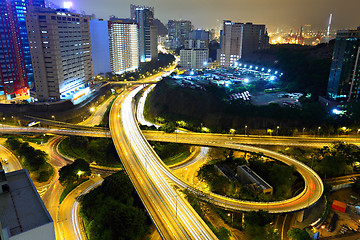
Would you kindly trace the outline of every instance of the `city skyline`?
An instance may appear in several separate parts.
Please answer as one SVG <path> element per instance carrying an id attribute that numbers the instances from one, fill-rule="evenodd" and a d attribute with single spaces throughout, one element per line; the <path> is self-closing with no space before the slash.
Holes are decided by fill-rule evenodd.
<path id="1" fill-rule="evenodd" d="M 121 2 L 114 0 L 97 1 L 93 0 L 78 0 L 73 2 L 73 8 L 80 12 L 84 11 L 88 14 L 95 14 L 97 18 L 102 18 L 106 19 L 111 15 L 115 15 L 119 17 L 129 17 L 129 12 L 130 4 L 146 5 L 155 7 L 155 17 L 159 18 L 165 25 L 169 19 L 177 19 L 190 20 L 196 28 L 219 28 L 222 24 L 222 20 L 230 20 L 238 22 L 251 22 L 259 24 L 266 24 L 270 29 L 274 30 L 284 28 L 285 31 L 291 29 L 295 30 L 304 25 L 309 24 L 315 29 L 326 29 L 328 23 L 329 13 L 333 14 L 332 24 L 333 28 L 340 29 L 350 29 L 359 26 L 360 22 L 357 17 L 357 10 L 360 6 L 360 2 L 355 0 L 348 0 L 348 4 L 344 4 L 336 0 L 320 1 L 315 2 L 308 0 L 300 2 L 289 2 L 282 0 L 275 0 L 270 2 L 265 0 L 259 0 L 255 2 L 226 0 L 225 2 L 212 0 L 208 1 L 195 1 L 185 0 L 180 2 L 160 0 L 133 1 L 127 0 Z M 57 0 L 53 2 L 63 7 L 63 1 Z"/>

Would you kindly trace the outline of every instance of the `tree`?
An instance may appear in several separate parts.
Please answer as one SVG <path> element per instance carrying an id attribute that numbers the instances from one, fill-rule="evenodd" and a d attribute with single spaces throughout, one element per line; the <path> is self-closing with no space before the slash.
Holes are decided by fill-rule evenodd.
<path id="1" fill-rule="evenodd" d="M 148 229 L 148 219 L 143 206 L 128 176 L 123 172 L 118 172 L 105 178 L 102 184 L 98 187 L 92 190 L 82 198 L 80 213 L 85 221 L 86 229 L 90 240 L 95 239 L 143 239 Z M 139 200 L 140 204 L 136 204 Z"/>
<path id="2" fill-rule="evenodd" d="M 59 181 L 63 186 L 74 183 L 80 178 L 89 176 L 91 173 L 90 167 L 88 163 L 83 159 L 76 159 L 73 163 L 69 164 L 66 165 L 59 169 Z"/>
<path id="3" fill-rule="evenodd" d="M 280 240 L 279 234 L 269 225 L 273 220 L 274 216 L 265 211 L 260 210 L 258 211 L 252 211 L 245 214 L 244 218 L 246 235 L 248 236 L 248 239 L 259 240 Z"/>
<path id="4" fill-rule="evenodd" d="M 233 161 L 234 159 L 234 153 L 233 149 L 227 150 L 229 149 L 225 149 L 224 152 L 224 156 L 226 161 Z"/>
<path id="5" fill-rule="evenodd" d="M 70 145 L 71 145 L 77 148 L 81 148 L 86 149 L 88 147 L 89 143 L 89 139 L 87 137 L 79 136 L 70 136 L 69 139 Z"/>
<path id="6" fill-rule="evenodd" d="M 267 211 L 260 210 L 258 211 L 251 211 L 246 213 L 244 217 L 245 225 L 246 226 L 254 225 L 257 226 L 263 227 L 272 222 L 273 220 L 273 215 L 269 214 Z"/>
<path id="7" fill-rule="evenodd" d="M 22 142 L 18 139 L 8 138 L 6 142 L 12 150 L 16 151 L 17 150 L 20 148 Z"/>
<path id="8" fill-rule="evenodd" d="M 292 228 L 287 232 L 287 236 L 292 240 L 311 240 L 311 238 L 309 234 L 306 230 L 297 228 Z"/>
<path id="9" fill-rule="evenodd" d="M 162 128 L 162 130 L 166 132 L 167 133 L 172 133 L 176 130 L 176 126 L 174 122 L 166 122 Z"/>
<path id="10" fill-rule="evenodd" d="M 218 227 L 215 232 L 216 235 L 219 239 L 224 240 L 230 240 L 231 233 L 230 230 L 229 230 L 224 227 Z"/>

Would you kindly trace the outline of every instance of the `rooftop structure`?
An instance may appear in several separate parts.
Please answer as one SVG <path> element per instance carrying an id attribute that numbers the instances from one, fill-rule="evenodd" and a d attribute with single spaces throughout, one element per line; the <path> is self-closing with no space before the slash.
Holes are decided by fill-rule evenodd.
<path id="1" fill-rule="evenodd" d="M 0 184 L 1 188 L 0 195 L 0 239 L 19 240 L 27 240 L 31 239 L 42 240 L 55 240 L 55 236 L 53 220 L 46 209 L 30 178 L 26 169 L 23 169 L 5 174 L 3 170 L 0 170 Z"/>
<path id="2" fill-rule="evenodd" d="M 242 165 L 237 167 L 237 175 L 243 184 L 248 184 L 252 187 L 254 191 L 272 195 L 273 193 L 273 187 L 270 185 L 246 165 Z"/>

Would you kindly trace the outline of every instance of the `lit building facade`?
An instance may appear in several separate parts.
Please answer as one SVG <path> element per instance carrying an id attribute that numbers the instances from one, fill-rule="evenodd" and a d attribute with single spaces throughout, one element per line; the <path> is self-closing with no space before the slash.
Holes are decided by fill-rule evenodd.
<path id="1" fill-rule="evenodd" d="M 180 61 L 179 65 L 183 68 L 190 69 L 199 69 L 206 68 L 208 63 L 209 55 L 209 50 L 207 49 L 181 49 L 180 52 Z"/>
<path id="2" fill-rule="evenodd" d="M 186 40 L 189 38 L 189 34 L 192 30 L 192 26 L 191 21 L 185 20 L 169 20 L 168 23 L 168 45 L 170 49 L 175 49 L 184 45 Z"/>
<path id="3" fill-rule="evenodd" d="M 100 19 L 94 19 L 89 22 L 91 39 L 92 56 L 93 66 L 93 71 L 95 75 L 103 73 L 111 72 L 110 55 L 109 40 L 109 36 L 108 21 L 104 21 Z"/>
<path id="4" fill-rule="evenodd" d="M 188 39 L 196 42 L 203 42 L 205 48 L 206 46 L 206 49 L 209 45 L 210 37 L 210 33 L 209 31 L 201 30 L 194 30 L 190 32 L 189 35 Z"/>
<path id="5" fill-rule="evenodd" d="M 251 54 L 255 51 L 267 48 L 269 45 L 269 38 L 266 30 L 265 25 L 257 25 L 250 23 L 235 23 L 226 20 L 223 24 L 223 30 L 221 31 L 220 42 L 221 46 L 220 57 L 220 66 L 224 67 L 228 67 L 235 63 L 236 61 L 245 57 Z"/>
<path id="6" fill-rule="evenodd" d="M 34 79 L 28 39 L 24 14 L 27 12 L 27 6 L 39 6 L 43 7 L 45 3 L 43 0 L 36 0 L 32 1 L 28 0 L 13 0 L 9 1 L 2 0 L 0 3 L 0 12 L 1 16 L 0 27 L 0 52 L 1 74 L 1 78 L 2 92 L 8 100 L 15 98 L 29 98 L 29 86 L 32 90 L 34 86 Z"/>
<path id="7" fill-rule="evenodd" d="M 343 103 L 351 102 L 353 101 L 358 102 L 360 98 L 360 27 L 356 30 L 342 30 L 337 32 L 334 48 L 331 67 L 328 84 L 327 92 L 328 98 L 336 102 Z"/>
<path id="8" fill-rule="evenodd" d="M 34 72 L 36 91 L 36 98 L 40 101 L 54 101 L 71 99 L 75 101 L 89 93 L 88 82 L 92 80 L 93 76 L 93 70 L 90 33 L 89 24 L 90 16 L 80 14 L 72 13 L 64 9 L 60 11 L 44 8 L 29 8 L 26 17 L 26 23 L 28 32 L 32 61 Z"/>
<path id="9" fill-rule="evenodd" d="M 138 25 L 138 30 L 139 54 L 140 62 L 147 62 L 153 59 L 157 59 L 158 55 L 157 48 L 157 27 L 153 25 L 154 15 L 153 8 L 145 7 L 137 7 L 135 10 L 135 20 Z"/>
<path id="10" fill-rule="evenodd" d="M 149 9 L 152 13 L 153 15 L 155 14 L 154 9 L 154 7 L 150 7 L 138 5 L 130 4 L 130 18 L 135 21 L 136 19 L 136 9 L 139 8 L 145 8 Z"/>
<path id="11" fill-rule="evenodd" d="M 133 21 L 129 19 L 118 19 L 109 21 L 109 30 L 110 48 L 110 52 L 111 72 L 115 74 L 121 74 L 125 72 L 136 70 L 139 66 L 139 60 L 138 37 L 138 29 L 137 24 Z"/>

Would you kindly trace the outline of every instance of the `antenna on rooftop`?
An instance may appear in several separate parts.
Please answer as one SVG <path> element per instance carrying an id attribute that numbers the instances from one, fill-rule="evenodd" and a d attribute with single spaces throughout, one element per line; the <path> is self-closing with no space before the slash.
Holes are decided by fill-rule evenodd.
<path id="1" fill-rule="evenodd" d="M 332 21 L 332 13 L 330 13 L 329 21 L 327 31 L 327 37 L 329 37 L 331 23 Z"/>

